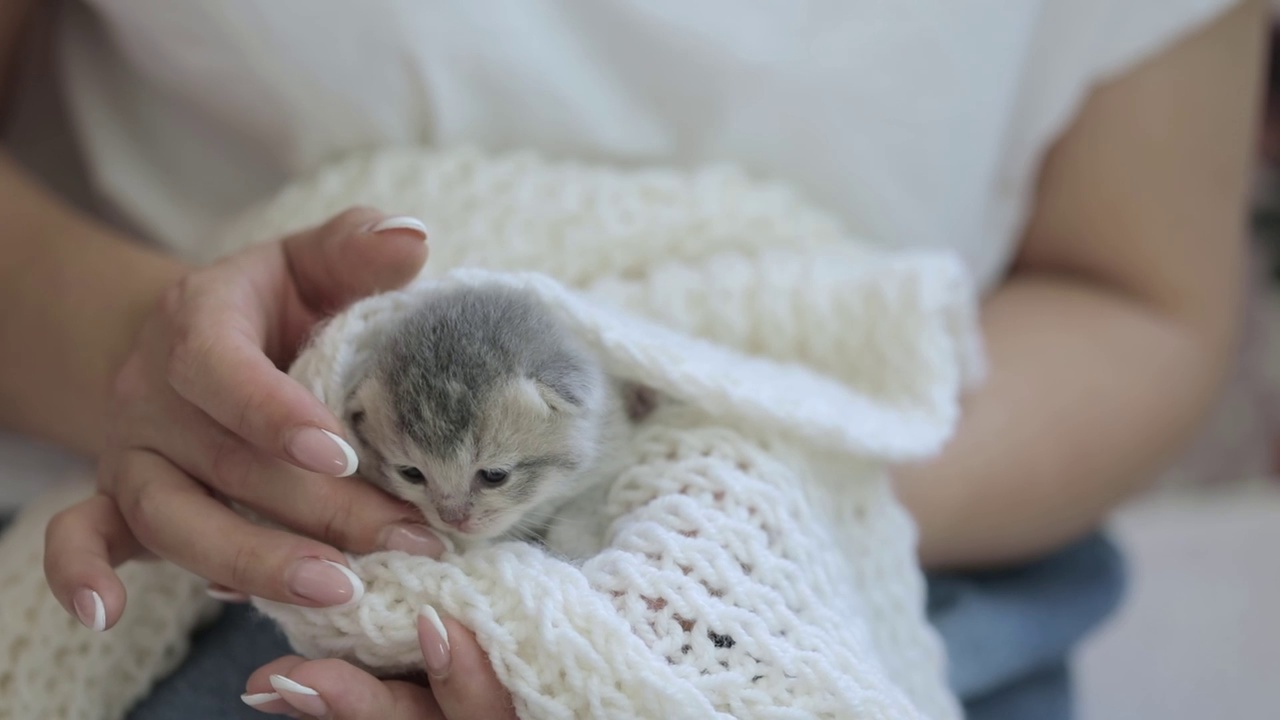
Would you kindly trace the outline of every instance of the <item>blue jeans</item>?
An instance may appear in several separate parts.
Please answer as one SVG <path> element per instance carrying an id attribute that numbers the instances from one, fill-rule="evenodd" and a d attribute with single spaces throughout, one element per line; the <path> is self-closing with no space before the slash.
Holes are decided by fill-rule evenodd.
<path id="1" fill-rule="evenodd" d="M 1073 717 L 1070 652 L 1118 606 L 1125 587 L 1125 568 L 1118 550 L 1102 535 L 1093 535 L 1045 559 L 1016 569 L 998 572 L 931 575 L 928 579 L 928 617 L 944 639 L 950 659 L 950 685 L 964 703 L 968 720 L 1068 720 Z"/>
<path id="2" fill-rule="evenodd" d="M 1097 534 L 1036 563 L 1012 571 L 933 575 L 928 578 L 928 615 L 945 642 L 950 658 L 950 684 L 964 703 L 969 720 L 1068 720 L 1072 715 L 1069 657 L 1071 650 L 1117 606 L 1124 586 L 1124 568 L 1117 550 L 1104 537 Z M 219 620 L 196 635 L 190 655 L 177 671 L 162 681 L 130 715 L 128 720 L 262 719 L 263 715 L 243 706 L 238 699 L 248 675 L 262 664 L 289 653 L 288 645 L 272 624 L 243 606 L 229 606 Z"/>

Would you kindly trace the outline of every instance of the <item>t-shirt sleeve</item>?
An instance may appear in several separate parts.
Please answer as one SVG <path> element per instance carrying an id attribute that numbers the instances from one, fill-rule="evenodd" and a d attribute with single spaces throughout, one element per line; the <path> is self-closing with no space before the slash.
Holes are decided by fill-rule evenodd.
<path id="1" fill-rule="evenodd" d="M 1046 151 L 1071 123 L 1094 88 L 1163 51 L 1235 6 L 1240 0 L 1042 0 L 1039 16 L 1031 29 L 1023 67 L 1010 116 L 1000 160 L 1000 192 L 1008 194 L 1012 216 L 993 218 L 993 234 L 1023 222 L 1030 210 L 1036 173 Z"/>
<path id="2" fill-rule="evenodd" d="M 1133 66 L 1152 56 L 1215 19 L 1219 15 L 1238 4 L 1241 0 L 1101 0 L 1097 11 L 1096 28 L 1090 48 L 1093 58 L 1092 74 L 1095 82 L 1124 72 Z M 1054 0 L 1061 4 L 1070 5 L 1083 4 L 1076 0 Z"/>
<path id="3" fill-rule="evenodd" d="M 1233 7 L 1242 0 L 1045 0 L 1032 33 L 1011 127 L 1010 149 L 1014 156 L 1040 153 L 1047 142 L 1066 126 L 1094 87 L 1153 57 Z"/>

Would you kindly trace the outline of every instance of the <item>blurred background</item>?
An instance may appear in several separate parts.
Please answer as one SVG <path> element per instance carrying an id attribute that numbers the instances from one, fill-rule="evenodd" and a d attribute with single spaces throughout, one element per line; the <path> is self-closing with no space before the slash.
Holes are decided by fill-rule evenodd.
<path id="1" fill-rule="evenodd" d="M 1246 341 L 1231 382 L 1202 437 L 1152 491 L 1120 512 L 1112 525 L 1128 556 L 1132 572 L 1127 600 L 1121 611 L 1087 642 L 1077 660 L 1082 720 L 1157 718 L 1164 720 L 1280 717 L 1280 475 L 1280 50 L 1273 42 L 1270 103 L 1259 142 L 1253 216 L 1254 266 Z M 16 113 L 3 130 L 16 156 L 45 171 L 45 180 L 70 198 L 88 198 L 66 136 L 44 51 L 34 48 Z M 13 477 L 43 478 L 51 468 L 70 468 L 71 460 L 32 448 L 0 435 L 0 468 Z"/>

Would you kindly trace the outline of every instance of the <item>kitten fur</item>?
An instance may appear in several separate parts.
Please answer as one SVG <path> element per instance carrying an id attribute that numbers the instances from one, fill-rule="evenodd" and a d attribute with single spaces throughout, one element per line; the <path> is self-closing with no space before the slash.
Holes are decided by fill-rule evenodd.
<path id="1" fill-rule="evenodd" d="M 362 476 L 420 508 L 429 525 L 465 544 L 502 537 L 535 537 L 563 503 L 598 489 L 614 474 L 628 421 L 624 387 L 607 378 L 598 360 L 541 300 L 528 291 L 502 287 L 462 287 L 435 290 L 377 347 L 370 367 L 349 398 L 346 415 L 356 446 Z"/>

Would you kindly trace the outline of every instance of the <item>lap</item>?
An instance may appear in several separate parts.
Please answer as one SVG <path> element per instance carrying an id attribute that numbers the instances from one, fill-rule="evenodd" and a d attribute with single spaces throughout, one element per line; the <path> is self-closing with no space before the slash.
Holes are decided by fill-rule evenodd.
<path id="1" fill-rule="evenodd" d="M 1075 647 L 1117 607 L 1124 589 L 1124 566 L 1118 551 L 1103 535 L 1094 535 L 1042 560 L 1014 569 L 998 572 L 934 574 L 928 578 L 929 619 L 941 635 L 948 651 L 951 686 L 966 706 L 970 720 L 1010 720 L 1027 717 L 1054 719 L 1071 717 L 1071 679 L 1068 659 Z"/>
<path id="2" fill-rule="evenodd" d="M 1071 716 L 1070 674 L 1067 659 L 1074 647 L 1116 607 L 1123 588 L 1123 566 L 1115 549 L 1103 536 L 1093 536 L 1041 561 L 1004 572 L 934 574 L 929 577 L 929 617 L 946 644 L 950 660 L 950 683 L 965 705 L 969 720 L 1011 720 L 1033 717 L 1049 720 L 1068 720 Z M 262 718 L 239 701 L 247 676 L 259 666 L 290 652 L 287 642 L 272 623 L 245 606 L 229 606 L 219 620 L 195 635 L 190 655 L 175 673 L 160 682 L 149 696 L 132 711 L 127 720 L 166 720 L 170 718 Z"/>
<path id="3" fill-rule="evenodd" d="M 228 605 L 217 621 L 199 631 L 193 638 L 189 655 L 175 672 L 158 683 L 149 695 L 130 712 L 126 720 L 172 720 L 176 718 L 199 720 L 217 718 L 221 720 L 260 720 L 265 716 L 243 704 L 239 699 L 249 675 L 260 666 L 291 652 L 288 642 L 272 622 L 247 605 Z"/>

